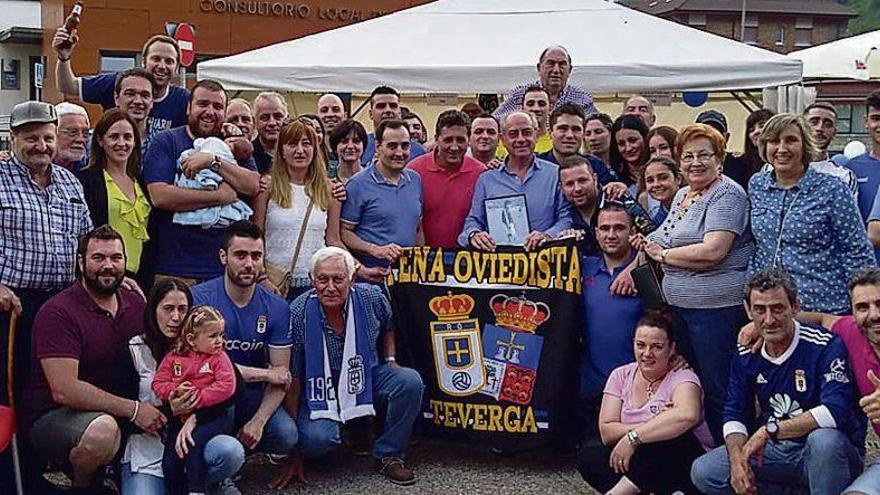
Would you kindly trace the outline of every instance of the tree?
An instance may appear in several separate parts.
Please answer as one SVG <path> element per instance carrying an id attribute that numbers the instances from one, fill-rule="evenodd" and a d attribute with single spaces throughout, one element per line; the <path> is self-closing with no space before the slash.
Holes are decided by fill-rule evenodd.
<path id="1" fill-rule="evenodd" d="M 860 15 L 849 22 L 849 32 L 852 34 L 857 34 L 869 31 L 880 29 L 880 0 L 843 0 L 842 3 L 848 6 Z"/>

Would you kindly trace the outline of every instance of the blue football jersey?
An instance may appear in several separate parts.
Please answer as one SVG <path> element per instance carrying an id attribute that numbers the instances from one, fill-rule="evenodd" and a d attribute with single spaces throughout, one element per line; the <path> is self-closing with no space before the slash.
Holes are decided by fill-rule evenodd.
<path id="1" fill-rule="evenodd" d="M 838 428 L 860 449 L 864 446 L 865 425 L 858 406 L 846 350 L 842 340 L 827 331 L 796 324 L 795 335 L 791 345 L 783 354 L 775 358 L 768 355 L 763 348 L 757 354 L 740 345 L 731 365 L 728 398 L 722 415 L 725 436 L 733 432 L 747 433 L 747 425 L 760 426 L 771 420 L 782 421 L 810 411 L 820 427 Z M 753 411 L 756 398 L 760 409 L 756 418 Z"/>

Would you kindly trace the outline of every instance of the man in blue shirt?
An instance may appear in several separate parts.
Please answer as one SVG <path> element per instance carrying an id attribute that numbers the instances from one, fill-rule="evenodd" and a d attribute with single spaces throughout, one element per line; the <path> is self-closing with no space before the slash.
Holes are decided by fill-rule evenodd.
<path id="1" fill-rule="evenodd" d="M 361 160 L 362 165 L 366 166 L 372 163 L 377 153 L 377 145 L 376 136 L 379 124 L 384 120 L 391 119 L 402 119 L 402 113 L 399 100 L 399 93 L 394 89 L 387 86 L 379 86 L 371 92 L 369 114 L 374 126 L 375 133 L 368 134 Z M 426 153 L 425 149 L 417 139 L 411 139 L 407 162 Z"/>
<path id="2" fill-rule="evenodd" d="M 137 130 L 141 139 L 141 158 L 145 155 L 151 140 L 159 130 L 148 128 L 149 115 L 152 110 L 154 94 L 158 89 L 153 75 L 145 69 L 137 67 L 118 73 L 114 88 L 114 100 L 118 109 L 133 120 L 137 126 Z"/>
<path id="3" fill-rule="evenodd" d="M 230 359 L 239 370 L 245 383 L 245 388 L 236 405 L 236 425 L 240 427 L 238 437 L 246 449 L 275 454 L 289 454 L 299 439 L 294 421 L 280 405 L 290 382 L 289 370 L 291 338 L 289 312 L 286 302 L 256 283 L 262 269 L 265 244 L 262 230 L 250 221 L 239 221 L 227 228 L 218 257 L 225 269 L 223 276 L 192 287 L 193 303 L 197 305 L 208 305 L 220 311 L 225 321 L 225 347 Z"/>
<path id="4" fill-rule="evenodd" d="M 572 225 L 570 205 L 565 199 L 559 186 L 558 166 L 535 157 L 534 151 L 537 135 L 537 123 L 531 114 L 524 112 L 514 112 L 505 117 L 502 126 L 502 139 L 509 153 L 502 167 L 482 173 L 476 184 L 470 212 L 466 218 L 463 230 L 458 239 L 459 245 L 486 251 L 494 251 L 496 244 L 488 230 L 485 200 L 515 194 L 524 194 L 531 231 L 526 237 L 524 245 L 527 250 L 534 249 Z"/>
<path id="5" fill-rule="evenodd" d="M 559 165 L 562 159 L 579 154 L 580 149 L 583 142 L 585 115 L 581 106 L 571 103 L 566 103 L 554 109 L 549 118 L 550 135 L 553 145 L 552 149 L 544 153 L 536 154 L 537 158 Z M 615 177 L 604 162 L 600 159 L 592 155 L 583 155 L 596 174 L 600 183 L 604 186 L 614 181 Z"/>
<path id="6" fill-rule="evenodd" d="M 865 126 L 871 140 L 871 151 L 851 159 L 844 165 L 855 173 L 858 181 L 858 205 L 864 221 L 868 220 L 880 183 L 880 90 L 876 90 L 868 95 L 866 99 L 866 107 Z"/>
<path id="7" fill-rule="evenodd" d="M 176 40 L 166 35 L 156 35 L 147 40 L 142 51 L 144 68 L 154 75 L 156 86 L 152 109 L 147 120 L 147 136 L 152 136 L 158 132 L 185 125 L 187 121 L 187 106 L 189 99 L 189 92 L 184 88 L 171 84 L 179 66 L 180 50 Z M 78 78 L 73 72 L 71 66 L 71 55 L 79 39 L 77 32 L 68 33 L 63 26 L 56 31 L 52 45 L 58 57 L 55 73 L 57 89 L 65 95 L 75 97 L 85 102 L 99 104 L 106 110 L 117 106 L 114 97 L 117 73 L 113 72 Z M 64 42 L 71 42 L 70 47 L 61 47 Z"/>
<path id="8" fill-rule="evenodd" d="M 731 363 L 728 397 L 722 416 L 725 446 L 716 448 L 695 461 L 691 471 L 694 484 L 703 493 L 765 493 L 770 482 L 807 488 L 811 494 L 840 494 L 862 470 L 861 453 L 866 425 L 855 402 L 851 373 L 844 344 L 839 338 L 825 331 L 800 325 L 793 319 L 800 309 L 794 280 L 783 269 L 769 268 L 755 273 L 746 284 L 745 295 L 746 306 L 755 328 L 765 341 L 759 354 L 741 346 Z M 756 417 L 753 408 L 757 400 L 761 413 Z"/>
<path id="9" fill-rule="evenodd" d="M 192 149 L 196 138 L 219 136 L 225 117 L 226 95 L 221 84 L 211 80 L 202 80 L 194 86 L 188 113 L 188 125 L 159 133 L 154 139 L 143 162 L 143 179 L 147 186 L 153 206 L 151 224 L 156 256 L 155 274 L 185 278 L 192 282 L 202 281 L 219 276 L 224 272 L 215 254 L 220 249 L 225 229 L 173 224 L 174 212 L 228 204 L 237 201 L 239 194 L 250 196 L 256 194 L 259 186 L 259 177 L 252 159 L 239 163 L 230 162 L 208 153 L 195 153 L 181 163 L 182 171 L 178 172 L 178 159 L 183 151 Z M 190 177 L 208 167 L 224 179 L 216 190 L 198 190 L 181 188 L 175 185 L 175 180 L 180 172 Z"/>
<path id="10" fill-rule="evenodd" d="M 636 234 L 630 214 L 620 204 L 610 203 L 598 211 L 596 230 L 596 236 L 601 253 L 597 256 L 585 257 L 583 268 L 583 296 L 585 320 L 584 336 L 585 351 L 580 363 L 580 395 L 593 433 L 598 422 L 598 411 L 607 378 L 614 369 L 633 360 L 632 344 L 636 324 L 644 311 L 639 297 L 611 294 L 610 285 L 637 254 L 629 242 L 629 236 Z"/>
<path id="11" fill-rule="evenodd" d="M 411 142 L 406 122 L 398 119 L 388 119 L 379 123 L 376 132 L 378 147 L 378 158 L 374 165 L 363 170 L 350 179 L 346 186 L 347 197 L 341 210 L 341 235 L 343 243 L 368 267 L 386 267 L 400 256 L 401 247 L 410 247 L 424 244 L 421 228 L 422 204 L 422 184 L 419 174 L 406 168 Z"/>

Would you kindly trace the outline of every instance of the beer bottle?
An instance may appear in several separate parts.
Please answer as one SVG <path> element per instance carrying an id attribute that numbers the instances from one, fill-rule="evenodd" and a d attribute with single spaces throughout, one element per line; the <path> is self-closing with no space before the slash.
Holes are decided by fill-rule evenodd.
<path id="1" fill-rule="evenodd" d="M 79 28 L 83 6 L 82 1 L 76 1 L 70 13 L 66 18 L 63 26 L 69 35 L 69 39 L 61 43 L 59 47 L 63 49 L 70 49 L 73 45 L 72 40 L 73 32 Z"/>

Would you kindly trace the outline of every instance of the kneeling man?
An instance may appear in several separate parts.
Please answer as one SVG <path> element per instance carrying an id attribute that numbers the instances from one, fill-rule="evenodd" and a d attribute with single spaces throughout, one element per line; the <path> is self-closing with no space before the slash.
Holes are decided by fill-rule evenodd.
<path id="1" fill-rule="evenodd" d="M 694 484 L 702 493 L 767 493 L 770 485 L 797 486 L 808 488 L 811 494 L 840 494 L 862 470 L 862 459 L 859 446 L 863 446 L 866 424 L 859 419 L 845 346 L 839 338 L 823 330 L 803 326 L 793 319 L 800 309 L 795 283 L 786 272 L 777 268 L 769 268 L 755 273 L 746 285 L 745 300 L 749 315 L 764 341 L 762 351 L 752 354 L 747 347 L 740 346 L 731 363 L 728 399 L 722 416 L 725 447 L 718 447 L 694 461 L 691 473 Z M 761 411 L 757 418 L 751 413 L 757 400 Z M 759 426 L 749 434 L 748 424 Z"/>
<path id="2" fill-rule="evenodd" d="M 415 481 L 414 473 L 403 461 L 404 451 L 408 443 L 413 424 L 420 410 L 424 386 L 418 372 L 397 365 L 390 303 L 378 286 L 353 283 L 356 271 L 355 260 L 348 252 L 336 247 L 325 247 L 316 252 L 310 260 L 310 277 L 314 288 L 294 300 L 291 305 L 291 326 L 293 337 L 291 368 L 293 379 L 284 404 L 292 417 L 297 418 L 301 455 L 310 458 L 323 457 L 341 444 L 339 430 L 340 424 L 359 417 L 374 415 L 377 409 L 384 412 L 384 424 L 381 435 L 375 442 L 373 450 L 377 471 L 394 484 L 411 486 Z M 301 456 L 296 454 L 289 459 L 279 484 L 284 485 L 293 475 L 302 478 Z M 380 336 L 382 348 L 381 361 L 377 345 Z"/>

